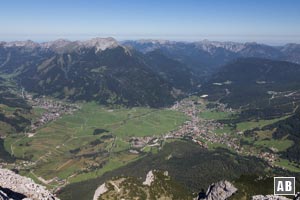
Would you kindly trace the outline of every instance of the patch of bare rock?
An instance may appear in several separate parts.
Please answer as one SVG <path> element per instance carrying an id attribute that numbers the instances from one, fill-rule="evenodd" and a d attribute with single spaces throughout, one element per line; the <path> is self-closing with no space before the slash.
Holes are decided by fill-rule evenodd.
<path id="1" fill-rule="evenodd" d="M 58 198 L 49 191 L 43 186 L 37 184 L 31 179 L 17 174 L 10 170 L 0 168 L 0 200 L 12 199 L 15 200 L 23 199 L 30 200 L 59 200 Z"/>

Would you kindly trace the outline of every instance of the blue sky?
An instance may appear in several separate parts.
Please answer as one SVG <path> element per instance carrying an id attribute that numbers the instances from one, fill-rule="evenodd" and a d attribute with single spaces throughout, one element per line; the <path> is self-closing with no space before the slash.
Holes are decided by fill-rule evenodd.
<path id="1" fill-rule="evenodd" d="M 102 37 L 111 36 L 121 40 L 126 39 L 153 38 L 177 40 L 200 40 L 205 39 L 216 40 L 249 41 L 272 43 L 300 42 L 300 0 L 180 0 L 90 0 L 1 0 L 0 5 L 0 40 L 15 40 L 30 39 L 40 41 L 50 40 L 59 38 L 82 39 L 98 36 Z"/>

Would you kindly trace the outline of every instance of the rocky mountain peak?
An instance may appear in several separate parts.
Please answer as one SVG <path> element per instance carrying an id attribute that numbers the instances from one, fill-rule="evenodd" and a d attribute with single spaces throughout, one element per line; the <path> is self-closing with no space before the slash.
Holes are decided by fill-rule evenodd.
<path id="1" fill-rule="evenodd" d="M 286 52 L 291 53 L 291 52 L 296 50 L 299 51 L 300 51 L 300 44 L 290 43 L 288 44 L 287 44 L 281 48 L 282 53 L 283 52 Z"/>
<path id="2" fill-rule="evenodd" d="M 258 195 L 252 196 L 252 199 L 250 200 L 293 200 L 291 199 L 295 200 L 299 200 L 300 198 L 300 194 L 298 193 L 292 198 L 288 198 L 283 196 L 271 195 Z"/>
<path id="3" fill-rule="evenodd" d="M 158 40 L 152 39 L 143 39 L 136 41 L 141 44 L 146 44 L 148 43 L 157 44 L 163 45 L 167 44 L 172 43 L 171 41 L 167 40 L 162 40 L 156 39 Z"/>
<path id="4" fill-rule="evenodd" d="M 196 45 L 199 48 L 210 53 L 212 53 L 217 48 L 222 48 L 232 52 L 234 52 L 236 53 L 242 50 L 246 46 L 242 43 L 232 42 L 221 42 L 217 41 L 203 40 L 204 41 L 197 42 Z"/>
<path id="5" fill-rule="evenodd" d="M 64 39 L 58 39 L 58 40 L 47 42 L 41 43 L 41 46 L 45 48 L 58 48 L 63 47 L 71 43 L 71 41 Z"/>
<path id="6" fill-rule="evenodd" d="M 0 45 L 7 48 L 16 47 L 21 47 L 33 49 L 40 47 L 42 49 L 50 49 L 54 51 L 59 53 L 63 53 L 70 52 L 78 50 L 82 48 L 95 48 L 96 52 L 101 51 L 103 51 L 109 48 L 114 48 L 120 45 L 119 44 L 113 37 L 103 38 L 98 37 L 89 40 L 81 41 L 72 41 L 64 39 L 60 39 L 53 41 L 46 42 L 40 43 L 34 42 L 30 40 L 22 41 L 4 42 L 0 42 Z"/>
<path id="7" fill-rule="evenodd" d="M 95 38 L 81 42 L 79 43 L 85 47 L 89 48 L 90 47 L 94 47 L 96 48 L 96 52 L 105 50 L 109 48 L 114 48 L 120 45 L 118 43 L 114 38 L 111 37 L 105 38 L 96 37 L 98 38 Z"/>
<path id="8" fill-rule="evenodd" d="M 34 42 L 31 40 L 27 40 L 25 41 L 15 41 L 4 43 L 4 46 L 7 47 L 24 47 L 35 48 L 39 46 L 39 43 Z"/>

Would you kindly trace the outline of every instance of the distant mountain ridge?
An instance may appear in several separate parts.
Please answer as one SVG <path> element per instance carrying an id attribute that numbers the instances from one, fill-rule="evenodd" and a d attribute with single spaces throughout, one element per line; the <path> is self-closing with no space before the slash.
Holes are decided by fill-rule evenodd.
<path id="1" fill-rule="evenodd" d="M 96 101 L 105 104 L 123 104 L 129 106 L 145 106 L 158 107 L 170 105 L 179 97 L 190 91 L 196 79 L 191 70 L 183 64 L 162 55 L 156 54 L 157 59 L 154 62 L 149 59 L 155 55 L 148 57 L 136 51 L 128 48 L 120 44 L 113 38 L 94 38 L 94 39 L 83 41 L 77 41 L 57 40 L 52 42 L 40 43 L 36 43 L 31 41 L 15 42 L 2 42 L 0 46 L 0 72 L 14 75 L 15 79 L 19 85 L 29 91 L 42 95 L 49 95 L 55 97 L 73 100 Z"/>
<path id="2" fill-rule="evenodd" d="M 104 50 L 108 48 L 114 48 L 118 46 L 119 46 L 119 44 L 115 39 L 110 37 L 106 38 L 102 38 L 96 37 L 98 38 L 93 38 L 89 40 L 82 41 L 76 40 L 78 41 L 72 41 L 63 39 L 59 39 L 54 41 L 38 43 L 30 40 L 24 41 L 1 42 L 0 41 L 0 46 L 5 47 L 24 47 L 29 49 L 30 48 L 35 49 L 33 48 L 49 49 L 54 51 L 63 53 L 65 52 L 69 52 L 72 50 L 78 50 L 81 48 L 89 48 L 93 47 L 96 48 L 96 51 Z"/>
<path id="3" fill-rule="evenodd" d="M 220 42 L 206 40 L 198 42 L 179 42 L 163 40 L 144 40 L 119 42 L 113 38 L 96 38 L 79 42 L 60 39 L 54 41 L 39 43 L 31 41 L 0 42 L 0 73 L 13 74 L 18 84 L 27 90 L 38 94 L 73 100 L 96 101 L 106 104 L 124 104 L 130 106 L 137 106 L 141 105 L 155 107 L 170 105 L 179 98 L 198 90 L 200 85 L 223 66 L 237 59 L 252 57 L 265 59 L 290 61 L 296 63 L 300 63 L 300 44 L 290 44 L 280 47 L 275 47 L 262 44 L 252 43 Z"/>
<path id="4" fill-rule="evenodd" d="M 24 41 L 0 42 L 0 47 L 18 47 L 33 48 L 50 49 L 57 52 L 64 52 L 62 49 L 70 51 L 71 50 L 77 50 L 81 48 L 88 48 L 95 47 L 97 51 L 102 50 L 102 51 L 108 48 L 114 48 L 121 45 L 135 48 L 135 49 L 144 53 L 150 52 L 158 49 L 163 50 L 168 50 L 171 52 L 177 50 L 181 50 L 189 48 L 198 50 L 198 51 L 212 55 L 219 54 L 221 50 L 226 54 L 230 53 L 237 54 L 236 57 L 255 57 L 280 59 L 291 62 L 300 63 L 300 44 L 292 43 L 280 46 L 273 46 L 252 42 L 243 43 L 237 42 L 224 42 L 204 40 L 200 41 L 190 42 L 163 40 L 141 39 L 143 40 L 130 40 L 118 42 L 117 40 L 111 37 L 105 38 L 101 38 L 97 37 L 89 40 L 79 41 L 72 41 L 64 39 L 60 39 L 52 41 L 39 43 L 30 40 Z"/>
<path id="5" fill-rule="evenodd" d="M 201 69 L 202 71 L 211 72 L 229 62 L 238 58 L 249 57 L 254 57 L 278 60 L 300 63 L 300 44 L 288 44 L 281 46 L 272 46 L 253 42 L 249 43 L 227 42 L 222 42 L 205 40 L 197 42 L 179 42 L 164 40 L 139 40 L 135 41 L 126 41 L 121 44 L 137 49 L 143 53 L 147 53 L 155 50 L 159 50 L 171 58 L 179 61 L 197 70 Z"/>
<path id="6" fill-rule="evenodd" d="M 252 50 L 252 51 L 262 55 L 265 53 L 262 50 L 268 51 L 267 50 L 275 52 L 279 54 L 285 54 L 285 52 L 292 52 L 300 48 L 300 44 L 293 43 L 289 43 L 285 45 L 279 46 L 273 46 L 261 43 L 251 42 L 241 43 L 243 42 L 236 42 L 224 41 L 226 42 L 205 40 L 192 42 L 177 41 L 161 40 L 154 40 L 150 39 L 148 40 L 130 40 L 122 42 L 123 45 L 131 46 L 144 53 L 146 53 L 158 49 L 165 47 L 168 48 L 174 48 L 180 46 L 193 46 L 199 49 L 212 54 L 219 48 L 224 49 L 231 52 L 244 54 L 246 56 L 250 57 L 250 55 L 246 53 L 247 51 Z"/>

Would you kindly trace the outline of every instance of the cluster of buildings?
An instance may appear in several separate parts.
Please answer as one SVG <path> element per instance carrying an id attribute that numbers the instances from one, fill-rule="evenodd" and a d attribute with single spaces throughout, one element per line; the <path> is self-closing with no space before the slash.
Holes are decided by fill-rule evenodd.
<path id="1" fill-rule="evenodd" d="M 189 139 L 200 145 L 205 148 L 208 148 L 207 143 L 218 143 L 223 144 L 231 148 L 238 150 L 240 149 L 237 139 L 233 138 L 228 134 L 219 134 L 215 133 L 215 129 L 223 129 L 224 125 L 223 124 L 213 120 L 206 120 L 199 117 L 201 110 L 199 105 L 203 103 L 201 101 L 197 101 L 186 99 L 176 103 L 171 109 L 179 111 L 185 114 L 191 118 L 177 129 L 169 132 L 161 136 L 143 137 L 135 137 L 131 138 L 130 142 L 132 148 L 138 149 L 142 149 L 146 146 L 160 146 L 163 140 L 172 139 Z M 225 106 L 221 106 L 217 108 L 225 111 L 231 112 L 231 110 L 226 110 Z"/>
<path id="2" fill-rule="evenodd" d="M 207 120 L 199 117 L 199 115 L 202 111 L 198 105 L 202 105 L 202 102 L 188 99 L 183 100 L 174 105 L 171 109 L 180 111 L 184 113 L 192 119 L 184 123 L 178 130 L 172 131 L 165 136 L 168 138 L 181 138 L 189 136 L 193 141 L 197 143 L 203 147 L 207 148 L 207 142 L 212 143 L 216 143 L 223 144 L 238 151 L 240 150 L 238 139 L 232 137 L 228 134 L 225 133 L 221 134 L 222 133 L 217 134 L 216 131 L 218 129 L 223 129 L 224 125 L 214 120 Z M 224 104 L 218 104 L 216 108 L 218 111 L 227 112 L 232 112 L 232 109 L 227 109 Z"/>
<path id="3" fill-rule="evenodd" d="M 44 97 L 38 98 L 33 98 L 30 94 L 26 95 L 26 99 L 30 102 L 33 107 L 35 107 L 43 109 L 44 111 L 40 117 L 33 122 L 32 122 L 30 130 L 31 133 L 28 133 L 28 136 L 33 136 L 36 130 L 40 127 L 46 124 L 59 118 L 63 115 L 68 114 L 73 114 L 76 110 L 80 109 L 80 106 L 76 104 L 66 103 L 61 101 L 53 100 Z"/>
<path id="4" fill-rule="evenodd" d="M 133 149 L 142 149 L 147 146 L 160 146 L 164 143 L 162 141 L 169 139 L 188 139 L 198 144 L 204 148 L 208 148 L 208 143 L 215 144 L 221 144 L 229 148 L 234 150 L 240 154 L 244 154 L 254 156 L 261 158 L 266 160 L 272 167 L 277 159 L 276 154 L 268 152 L 263 152 L 247 151 L 240 145 L 240 141 L 238 135 L 244 134 L 241 132 L 237 132 L 236 135 L 232 135 L 232 133 L 216 133 L 216 130 L 222 130 L 225 125 L 214 120 L 209 120 L 199 117 L 199 114 L 205 110 L 200 105 L 204 103 L 198 100 L 185 99 L 177 103 L 170 109 L 179 111 L 184 113 L 191 118 L 176 130 L 171 131 L 161 136 L 143 137 L 135 137 L 131 138 L 130 142 Z M 224 112 L 234 112 L 232 109 L 228 108 L 223 104 L 217 104 L 213 109 L 217 111 Z"/>
<path id="5" fill-rule="evenodd" d="M 251 151 L 249 152 L 242 152 L 245 153 L 247 155 L 251 156 L 255 156 L 264 160 L 267 161 L 270 166 L 274 167 L 275 165 L 275 161 L 277 161 L 279 159 L 277 154 L 269 152 L 263 152 L 255 153 Z"/>

